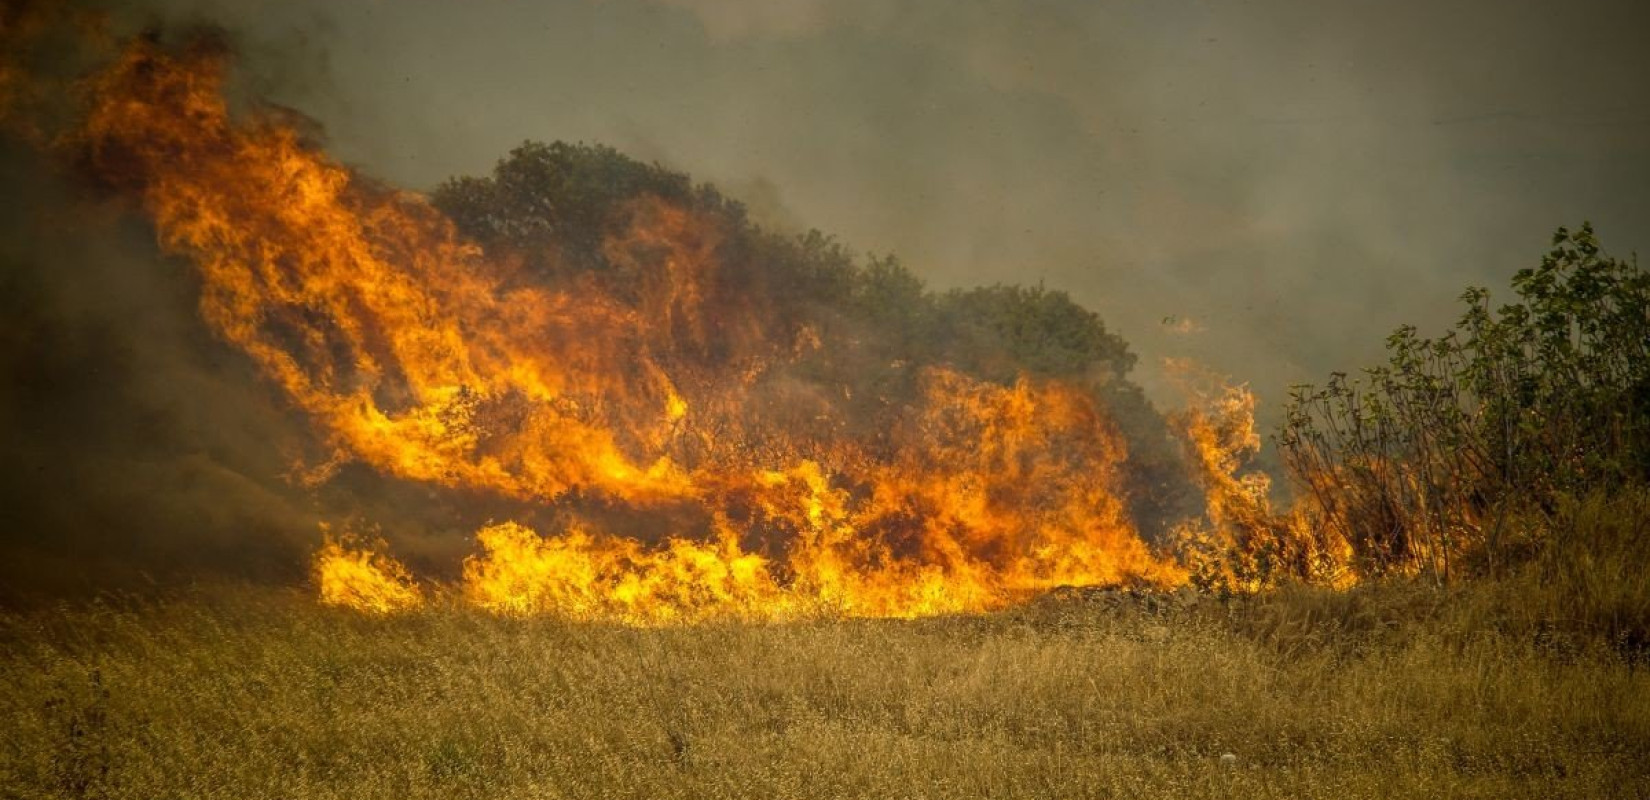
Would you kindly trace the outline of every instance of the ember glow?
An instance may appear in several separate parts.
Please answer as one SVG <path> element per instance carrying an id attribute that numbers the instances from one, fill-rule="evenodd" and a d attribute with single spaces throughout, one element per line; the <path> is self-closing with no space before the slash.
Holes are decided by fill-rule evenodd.
<path id="1" fill-rule="evenodd" d="M 1057 586 L 1179 585 L 1188 570 L 1143 542 L 1125 504 L 1121 470 L 1129 455 L 1117 426 L 1089 391 L 1044 378 L 992 383 L 938 364 L 911 369 L 915 400 L 890 405 L 874 425 L 854 424 L 841 386 L 795 388 L 794 366 L 836 358 L 852 342 L 776 316 L 725 272 L 717 222 L 660 198 L 640 198 L 601 249 L 626 279 L 620 284 L 570 272 L 545 274 L 471 244 L 424 196 L 376 186 L 326 157 L 277 114 L 232 116 L 222 94 L 225 60 L 208 47 L 173 51 L 138 42 L 86 85 L 92 111 L 66 143 L 105 183 L 141 202 L 164 247 L 199 269 L 201 315 L 216 334 L 243 351 L 289 402 L 304 413 L 334 456 L 312 474 L 349 461 L 433 488 L 494 495 L 563 511 L 556 531 L 502 521 L 481 528 L 455 595 L 489 611 L 659 624 L 716 618 L 781 619 L 820 613 L 896 617 L 988 610 Z M 322 602 L 381 613 L 416 607 L 423 598 L 407 571 L 379 550 L 353 550 L 330 539 L 315 557 Z M 661 533 L 608 529 L 571 500 L 589 498 L 676 526 Z M 1207 462 L 1220 496 L 1264 494 L 1264 487 L 1225 483 L 1233 467 Z"/>

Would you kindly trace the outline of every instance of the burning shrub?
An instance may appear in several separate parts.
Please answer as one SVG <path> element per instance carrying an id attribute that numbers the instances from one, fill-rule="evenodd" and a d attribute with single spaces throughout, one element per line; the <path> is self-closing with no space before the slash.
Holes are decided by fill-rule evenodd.
<path id="1" fill-rule="evenodd" d="M 1248 465 L 1262 445 L 1254 423 L 1255 396 L 1247 388 L 1207 372 L 1186 361 L 1170 360 L 1166 366 L 1189 394 L 1189 406 L 1170 415 L 1205 497 L 1204 519 L 1186 523 L 1176 530 L 1177 546 L 1197 585 L 1221 591 L 1253 591 L 1300 578 L 1318 584 L 1346 586 L 1356 578 L 1349 569 L 1346 543 L 1315 522 L 1303 509 L 1279 510 L 1273 507 L 1271 475 Z"/>
<path id="2" fill-rule="evenodd" d="M 1487 289 L 1471 288 L 1462 297 L 1468 308 L 1453 329 L 1437 339 L 1420 339 L 1413 327 L 1401 327 L 1387 340 L 1388 362 L 1352 379 L 1338 372 L 1322 387 L 1296 387 L 1279 440 L 1288 468 L 1312 502 L 1319 521 L 1351 544 L 1361 568 L 1369 573 L 1425 573 L 1444 578 L 1462 569 L 1495 572 L 1500 564 L 1531 552 L 1513 534 L 1510 515 L 1529 512 L 1549 518 L 1569 497 L 1650 482 L 1650 277 L 1636 263 L 1604 256 L 1590 225 L 1575 231 L 1560 228 L 1540 266 L 1518 272 L 1511 283 L 1518 301 L 1492 310 Z"/>

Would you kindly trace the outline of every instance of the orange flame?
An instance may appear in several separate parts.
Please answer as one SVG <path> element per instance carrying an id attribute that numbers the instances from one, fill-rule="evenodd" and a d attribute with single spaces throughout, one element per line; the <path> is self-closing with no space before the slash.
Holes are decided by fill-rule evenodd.
<path id="1" fill-rule="evenodd" d="M 1186 570 L 1153 554 L 1137 534 L 1119 495 L 1122 437 L 1089 392 L 1059 382 L 1025 380 L 1003 387 L 936 366 L 911 374 L 922 390 L 916 403 L 889 411 L 885 427 L 857 437 L 840 433 L 847 412 L 815 397 L 812 419 L 796 419 L 775 370 L 830 348 L 813 327 L 774 318 L 749 296 L 719 256 L 719 222 L 662 200 L 640 199 L 602 252 L 626 283 L 618 288 L 586 275 L 532 275 L 464 240 L 422 196 L 372 186 L 322 155 L 276 115 L 233 120 L 222 96 L 223 58 L 205 47 L 178 54 L 138 42 L 87 86 L 92 110 L 70 144 L 107 183 L 140 199 L 167 250 L 188 257 L 201 271 L 201 315 L 218 335 L 247 353 L 338 454 L 395 477 L 551 505 L 578 489 L 636 508 L 693 508 L 709 523 L 651 545 L 574 520 L 547 539 L 512 522 L 479 531 L 481 554 L 465 562 L 462 596 L 488 610 L 654 624 L 720 617 L 783 618 L 812 613 L 905 616 L 990 609 L 1056 586 L 1141 582 L 1166 586 L 1187 580 Z M 417 604 L 418 594 L 399 565 L 327 542 L 318 558 L 324 600 L 383 612 Z"/>
<path id="2" fill-rule="evenodd" d="M 1185 526 L 1181 532 L 1187 546 L 1186 559 L 1203 580 L 1246 591 L 1262 589 L 1284 578 L 1307 577 L 1342 589 L 1355 581 L 1349 544 L 1326 534 L 1305 505 L 1283 513 L 1272 508 L 1270 476 L 1258 470 L 1241 471 L 1262 447 L 1254 422 L 1255 396 L 1245 385 L 1233 385 L 1187 360 L 1166 359 L 1166 370 L 1181 382 L 1193 401 L 1170 418 L 1178 429 L 1204 492 L 1208 527 Z"/>
<path id="3" fill-rule="evenodd" d="M 783 565 L 744 549 L 725 517 L 717 519 L 717 538 L 705 544 L 676 539 L 651 550 L 630 539 L 592 534 L 579 527 L 547 540 L 512 522 L 489 527 L 477 535 L 485 554 L 466 563 L 465 595 L 478 606 L 508 613 L 543 613 L 640 623 L 688 621 L 716 617 L 779 619 L 820 613 L 904 617 L 989 610 L 1040 591 L 1067 585 L 1107 585 L 1133 580 L 1167 586 L 1185 581 L 1185 571 L 1154 557 L 1128 524 L 1107 476 L 1073 473 L 1117 462 L 1122 453 L 1108 451 L 1091 460 L 1051 457 L 1061 447 L 1115 448 L 1115 436 L 1092 436 L 1107 429 L 1085 397 L 1066 387 L 997 387 L 939 370 L 929 376 L 928 404 L 918 423 L 930 446 L 905 448 L 894 462 L 869 466 L 858 493 L 815 461 L 803 460 L 784 470 L 766 470 L 741 489 L 752 500 L 753 516 L 768 527 L 789 531 Z"/>
<path id="4" fill-rule="evenodd" d="M 415 608 L 422 603 L 423 597 L 410 575 L 401 564 L 376 550 L 348 548 L 329 536 L 315 556 L 314 567 L 320 600 L 325 605 L 339 606 L 377 614 L 387 614 Z"/>

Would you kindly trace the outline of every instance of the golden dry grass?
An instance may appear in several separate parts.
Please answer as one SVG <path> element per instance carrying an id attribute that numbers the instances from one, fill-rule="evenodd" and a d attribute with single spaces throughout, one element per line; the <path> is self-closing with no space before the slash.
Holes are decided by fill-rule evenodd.
<path id="1" fill-rule="evenodd" d="M 494 617 L 448 604 L 386 620 L 323 609 L 295 592 L 243 589 L 206 591 L 164 602 L 112 603 L 12 614 L 0 620 L 1 795 L 25 797 L 421 798 L 696 797 L 1325 797 L 1646 797 L 1650 783 L 1650 673 L 1605 646 L 1556 649 L 1522 629 L 1500 632 L 1483 623 L 1485 606 L 1412 586 L 1333 594 L 1300 590 L 1237 603 L 1110 602 L 1068 597 L 986 617 L 898 621 L 847 621 L 646 630 Z"/>

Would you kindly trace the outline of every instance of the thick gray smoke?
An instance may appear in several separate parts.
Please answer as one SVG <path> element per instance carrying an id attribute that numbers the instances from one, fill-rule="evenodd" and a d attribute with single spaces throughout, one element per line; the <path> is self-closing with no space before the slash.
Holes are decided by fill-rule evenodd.
<path id="1" fill-rule="evenodd" d="M 151 231 L 118 223 L 110 210 L 80 201 L 29 153 L 9 152 L 0 179 L 6 211 L 0 226 L 0 367 L 6 379 L 0 390 L 0 447 L 7 461 L 0 485 L 0 526 L 7 556 L 1 583 L 10 591 L 69 590 L 129 582 L 162 564 L 188 572 L 213 562 L 235 560 L 269 566 L 269 551 L 285 548 L 306 528 L 296 497 L 279 491 L 280 414 L 243 368 L 208 340 L 196 318 L 186 270 L 157 256 Z"/>
<path id="2" fill-rule="evenodd" d="M 194 267 L 157 251 L 153 230 L 90 187 L 75 184 L 29 149 L 0 149 L 0 413 L 0 606 L 37 597 L 176 583 L 205 576 L 249 578 L 291 585 L 303 580 L 309 554 L 320 540 L 319 523 L 378 525 L 430 575 L 453 569 L 467 548 L 464 535 L 489 516 L 507 510 L 496 499 L 443 496 L 350 465 L 326 485 L 310 489 L 293 477 L 296 470 L 325 458 L 305 420 L 284 405 L 242 354 L 214 338 L 197 314 Z"/>
<path id="3" fill-rule="evenodd" d="M 1497 285 L 1538 256 L 1552 228 L 1591 219 L 1616 253 L 1643 246 L 1650 227 L 1650 55 L 1642 45 L 1650 8 L 1634 0 L 1547 1 L 1151 2 L 916 0 L 570 0 L 552 3 L 174 0 L 159 14 L 221 21 L 240 37 L 249 69 L 280 99 L 320 119 L 336 154 L 400 185 L 428 188 L 451 174 L 480 174 L 521 139 L 598 141 L 717 183 L 778 226 L 812 225 L 874 252 L 895 252 L 936 287 L 1042 281 L 1093 308 L 1140 350 L 1148 387 L 1158 356 L 1188 356 L 1247 381 L 1275 408 L 1287 385 L 1367 362 L 1398 323 L 1435 329 L 1454 317 L 1456 297 L 1467 284 Z"/>

